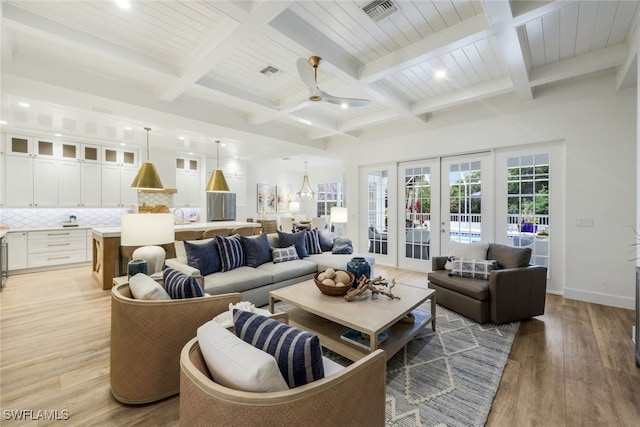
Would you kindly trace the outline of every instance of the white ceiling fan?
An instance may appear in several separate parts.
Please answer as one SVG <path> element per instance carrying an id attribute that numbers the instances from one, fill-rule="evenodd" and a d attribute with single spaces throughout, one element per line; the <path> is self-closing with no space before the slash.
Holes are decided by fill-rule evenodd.
<path id="1" fill-rule="evenodd" d="M 299 58 L 297 61 L 297 69 L 302 80 L 309 89 L 310 93 L 309 100 L 316 102 L 326 102 L 339 105 L 344 108 L 351 107 L 360 107 L 367 106 L 371 101 L 367 99 L 347 98 L 333 96 L 319 89 L 317 83 L 317 69 L 322 57 L 317 56 L 311 56 L 308 60 L 304 58 Z"/>

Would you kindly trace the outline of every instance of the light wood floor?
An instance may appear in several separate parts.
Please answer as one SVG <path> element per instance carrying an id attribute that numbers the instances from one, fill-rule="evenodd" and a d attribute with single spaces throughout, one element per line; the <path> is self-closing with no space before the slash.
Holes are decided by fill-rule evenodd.
<path id="1" fill-rule="evenodd" d="M 178 396 L 144 406 L 122 405 L 111 397 L 109 386 L 110 293 L 101 290 L 91 277 L 90 266 L 49 272 L 11 276 L 0 296 L 0 402 L 2 425 L 47 425 L 47 422 L 15 422 L 5 420 L 5 410 L 30 410 L 69 411 L 71 425 L 154 425 L 178 425 Z M 630 328 L 634 322 L 634 311 L 574 301 L 548 295 L 545 316 L 522 322 L 486 426 L 640 426 L 640 369 L 635 366 Z M 376 274 L 407 283 L 425 284 L 425 275 L 376 265 Z"/>

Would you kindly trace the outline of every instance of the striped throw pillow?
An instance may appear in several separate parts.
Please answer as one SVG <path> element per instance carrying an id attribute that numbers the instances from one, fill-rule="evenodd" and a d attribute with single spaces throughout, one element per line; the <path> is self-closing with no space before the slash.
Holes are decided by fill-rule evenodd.
<path id="1" fill-rule="evenodd" d="M 322 250 L 320 245 L 318 229 L 314 229 L 310 230 L 305 230 L 305 242 L 308 254 L 321 254 Z"/>
<path id="2" fill-rule="evenodd" d="M 290 326 L 273 319 L 255 313 L 234 309 L 233 318 L 236 335 L 253 346 L 270 354 L 275 358 L 281 373 L 290 388 L 300 386 L 324 377 L 324 371 L 322 359 L 322 351 L 319 338 L 311 333 Z"/>
<path id="3" fill-rule="evenodd" d="M 204 293 L 196 277 L 187 275 L 174 269 L 168 267 L 163 270 L 163 276 L 164 286 L 166 291 L 172 299 L 179 299 L 203 297 Z"/>
<path id="4" fill-rule="evenodd" d="M 295 246 L 293 245 L 286 248 L 272 248 L 272 254 L 273 263 L 279 263 L 299 259 L 298 253 Z"/>
<path id="5" fill-rule="evenodd" d="M 215 236 L 222 267 L 221 271 L 223 272 L 232 270 L 241 266 L 245 265 L 245 256 L 241 238 L 239 234 L 227 237 Z"/>

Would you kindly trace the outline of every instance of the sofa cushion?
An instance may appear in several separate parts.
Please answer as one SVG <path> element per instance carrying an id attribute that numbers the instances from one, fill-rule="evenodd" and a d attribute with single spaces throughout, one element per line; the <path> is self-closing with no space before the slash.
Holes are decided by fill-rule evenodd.
<path id="1" fill-rule="evenodd" d="M 487 260 L 487 251 L 490 244 L 486 242 L 464 243 L 453 241 L 449 241 L 449 256 L 455 258 L 475 259 L 482 260 Z"/>
<path id="2" fill-rule="evenodd" d="M 170 296 L 160 284 L 149 276 L 142 273 L 138 273 L 129 279 L 129 288 L 134 299 L 147 300 L 171 300 Z"/>
<path id="3" fill-rule="evenodd" d="M 165 268 L 163 271 L 163 279 L 165 288 L 167 292 L 172 299 L 181 299 L 188 298 L 203 297 L 204 293 L 198 281 L 195 276 L 189 276 L 171 268 Z"/>
<path id="4" fill-rule="evenodd" d="M 296 248 L 299 258 L 303 258 L 308 256 L 308 254 L 305 243 L 305 231 L 298 232 L 294 233 L 287 233 L 278 231 L 279 243 L 279 247 L 284 248 L 294 245 Z"/>
<path id="5" fill-rule="evenodd" d="M 263 286 L 272 283 L 271 275 L 264 272 L 257 268 L 243 266 L 227 272 L 217 272 L 204 277 L 205 285 L 205 291 L 210 294 L 214 295 L 232 292 L 241 292 Z"/>
<path id="6" fill-rule="evenodd" d="M 298 251 L 294 245 L 284 248 L 272 248 L 272 254 L 273 263 L 281 263 L 285 262 L 299 259 Z"/>
<path id="7" fill-rule="evenodd" d="M 242 245 L 241 236 L 237 234 L 229 237 L 214 236 L 214 238 L 217 244 L 222 267 L 221 271 L 224 272 L 229 271 L 244 265 L 245 261 L 244 249 Z"/>
<path id="8" fill-rule="evenodd" d="M 186 251 L 184 241 L 180 240 L 174 241 L 174 246 L 176 258 L 180 263 L 184 264 L 188 264 L 187 254 Z M 213 240 L 213 238 L 210 239 L 192 240 L 191 239 L 190 243 L 195 244 L 205 244 Z"/>
<path id="9" fill-rule="evenodd" d="M 487 280 L 471 278 L 464 278 L 457 276 L 450 276 L 448 271 L 444 270 L 437 270 L 432 272 L 428 273 L 428 280 L 433 283 L 440 286 L 465 295 L 477 300 L 484 301 L 489 299 L 489 281 Z"/>
<path id="10" fill-rule="evenodd" d="M 527 267 L 530 262 L 532 252 L 531 248 L 518 248 L 500 244 L 492 243 L 489 245 L 488 258 L 496 260 L 501 268 L 512 268 Z"/>
<path id="11" fill-rule="evenodd" d="M 317 264 L 307 258 L 303 260 L 297 259 L 284 263 L 266 263 L 258 267 L 259 270 L 271 275 L 273 283 L 276 283 L 295 278 L 304 276 L 308 274 L 315 273 L 317 270 Z"/>
<path id="12" fill-rule="evenodd" d="M 272 260 L 271 255 L 271 251 L 266 233 L 261 233 L 260 235 L 254 236 L 240 236 L 245 253 L 245 264 L 250 267 L 256 267 Z"/>
<path id="13" fill-rule="evenodd" d="M 480 260 L 472 259 L 472 260 L 461 258 L 452 261 L 453 266 L 450 274 L 456 276 L 475 278 L 483 279 L 485 280 L 489 279 L 490 272 L 499 268 L 496 260 Z"/>
<path id="14" fill-rule="evenodd" d="M 202 275 L 207 275 L 219 271 L 221 271 L 222 267 L 216 242 L 212 239 L 207 239 L 207 242 L 203 243 L 194 243 L 190 241 L 185 241 L 184 244 L 185 251 L 187 255 L 187 264 L 190 266 L 198 269 Z"/>
<path id="15" fill-rule="evenodd" d="M 219 384 L 237 390 L 253 392 L 270 392 L 287 390 L 288 387 L 281 373 L 274 357 L 270 354 L 254 347 L 236 336 L 231 332 L 212 320 L 199 327 L 197 331 L 198 343 L 205 362 L 214 381 Z"/>
<path id="16" fill-rule="evenodd" d="M 322 250 L 320 246 L 319 238 L 318 229 L 311 230 L 307 230 L 304 232 L 305 236 L 305 243 L 308 255 L 322 253 Z"/>
<path id="17" fill-rule="evenodd" d="M 310 333 L 264 316 L 249 312 L 235 310 L 233 317 L 236 335 L 253 346 L 267 352 L 275 357 L 282 375 L 290 388 L 298 387 L 324 377 L 324 371 L 322 357 L 322 349 L 318 337 Z"/>
<path id="18" fill-rule="evenodd" d="M 318 230 L 318 234 L 320 246 L 323 252 L 327 251 L 331 251 L 333 248 L 333 240 L 331 237 L 331 233 L 329 228 L 324 228 L 326 229 Z"/>

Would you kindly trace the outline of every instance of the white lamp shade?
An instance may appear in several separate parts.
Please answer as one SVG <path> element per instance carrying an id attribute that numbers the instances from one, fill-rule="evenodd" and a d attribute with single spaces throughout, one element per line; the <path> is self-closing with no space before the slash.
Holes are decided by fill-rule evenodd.
<path id="1" fill-rule="evenodd" d="M 348 211 L 346 207 L 332 207 L 330 211 L 330 219 L 332 223 L 347 223 L 348 221 Z"/>
<path id="2" fill-rule="evenodd" d="M 157 213 L 144 213 L 140 214 L 123 214 L 121 217 L 121 246 L 135 246 L 160 245 L 173 242 L 175 239 L 174 215 L 170 213 L 163 214 Z"/>

